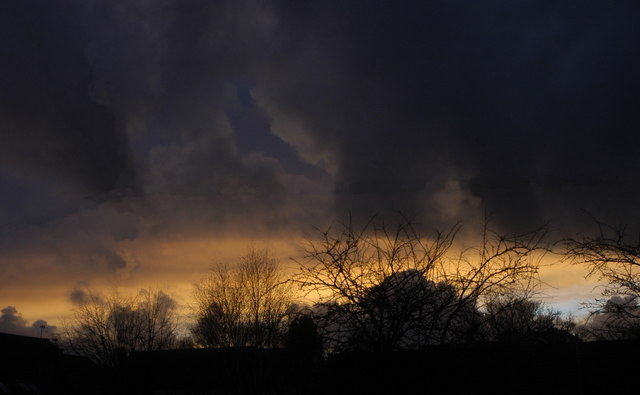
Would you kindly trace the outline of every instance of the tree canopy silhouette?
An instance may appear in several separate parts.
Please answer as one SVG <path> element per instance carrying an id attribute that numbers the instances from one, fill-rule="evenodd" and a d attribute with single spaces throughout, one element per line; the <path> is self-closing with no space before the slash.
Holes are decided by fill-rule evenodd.
<path id="1" fill-rule="evenodd" d="M 486 332 L 486 339 L 492 341 L 515 343 L 525 343 L 553 341 L 557 332 L 562 331 L 567 335 L 572 328 L 570 321 L 563 319 L 558 311 L 545 307 L 543 303 L 530 297 L 529 295 L 520 293 L 516 294 L 495 295 L 489 299 L 485 306 L 484 325 Z"/>
<path id="2" fill-rule="evenodd" d="M 375 216 L 359 230 L 350 221 L 320 232 L 319 237 L 307 243 L 306 259 L 299 262 L 299 271 L 294 279 L 303 289 L 319 298 L 315 317 L 332 350 L 361 349 L 377 350 L 414 349 L 425 345 L 464 341 L 477 327 L 478 309 L 489 295 L 530 288 L 536 284 L 540 258 L 536 253 L 545 251 L 543 240 L 546 230 L 540 229 L 526 234 L 507 237 L 491 232 L 485 225 L 482 245 L 476 249 L 469 249 L 454 255 L 451 250 L 460 226 L 456 225 L 445 232 L 436 232 L 429 237 L 418 234 L 412 222 L 402 216 L 394 226 Z"/>
<path id="3" fill-rule="evenodd" d="M 105 298 L 98 294 L 89 291 L 74 311 L 70 322 L 65 325 L 64 333 L 66 346 L 74 353 L 88 357 L 97 363 L 114 366 L 120 363 L 123 358 L 137 351 L 152 351 L 172 348 L 176 344 L 178 326 L 175 301 L 163 291 L 154 289 L 143 289 L 135 296 L 125 296 L 115 293 Z"/>
<path id="4" fill-rule="evenodd" d="M 273 347 L 281 344 L 285 321 L 292 307 L 292 289 L 278 268 L 276 260 L 270 256 L 268 250 L 257 250 L 253 249 L 241 257 L 237 265 L 233 267 L 223 263 L 216 265 L 209 276 L 201 281 L 196 287 L 195 297 L 197 302 L 196 324 L 191 328 L 196 342 L 204 347 L 235 347 L 240 346 Z"/>

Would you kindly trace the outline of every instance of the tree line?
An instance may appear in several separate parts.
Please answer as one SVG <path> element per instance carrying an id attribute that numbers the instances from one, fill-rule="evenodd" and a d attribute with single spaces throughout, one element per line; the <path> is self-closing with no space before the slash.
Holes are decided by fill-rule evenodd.
<path id="1" fill-rule="evenodd" d="M 144 290 L 134 297 L 115 295 L 106 298 L 90 293 L 74 311 L 73 320 L 64 327 L 64 344 L 71 351 L 107 365 L 116 365 L 131 353 L 183 347 L 287 347 L 317 358 L 323 354 L 350 351 L 381 351 L 414 350 L 433 345 L 487 342 L 546 342 L 578 337 L 583 340 L 626 339 L 640 337 L 640 273 L 640 241 L 631 240 L 627 232 L 599 223 L 597 235 L 549 242 L 545 226 L 523 234 L 501 235 L 484 224 L 480 245 L 454 252 L 454 243 L 461 227 L 456 225 L 444 232 L 421 235 L 410 220 L 400 216 L 393 224 L 376 216 L 359 228 L 350 220 L 321 231 L 304 245 L 305 253 L 294 273 L 285 274 L 268 250 L 251 250 L 233 264 L 221 263 L 214 266 L 208 276 L 195 286 L 195 317 L 187 333 L 179 333 L 177 321 L 177 307 L 172 298 L 161 290 Z M 579 325 L 534 298 L 540 282 L 538 276 L 543 256 L 551 251 L 561 254 L 562 260 L 589 267 L 589 274 L 607 282 L 602 297 L 593 301 L 587 322 Z"/>

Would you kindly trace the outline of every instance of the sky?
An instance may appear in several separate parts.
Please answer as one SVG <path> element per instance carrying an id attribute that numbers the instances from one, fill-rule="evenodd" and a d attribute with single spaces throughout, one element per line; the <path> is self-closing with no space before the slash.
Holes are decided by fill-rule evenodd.
<path id="1" fill-rule="evenodd" d="M 162 285 L 188 305 L 190 288 L 217 260 L 233 260 L 251 247 L 268 248 L 287 265 L 300 253 L 299 242 L 310 233 L 350 214 L 358 220 L 379 213 L 401 212 L 417 220 L 425 230 L 446 229 L 461 220 L 471 241 L 485 216 L 499 232 L 521 232 L 548 223 L 555 238 L 569 237 L 593 231 L 593 217 L 614 225 L 640 225 L 639 183 L 640 7 L 636 1 L 558 1 L 554 0 L 478 1 L 258 1 L 141 0 L 124 2 L 75 0 L 48 2 L 26 0 L 0 3 L 0 309 L 0 327 L 29 328 L 42 320 L 57 326 L 72 306 L 70 297 L 77 288 L 112 289 Z M 576 306 L 589 287 L 578 267 L 555 266 L 546 277 L 563 306 Z"/>

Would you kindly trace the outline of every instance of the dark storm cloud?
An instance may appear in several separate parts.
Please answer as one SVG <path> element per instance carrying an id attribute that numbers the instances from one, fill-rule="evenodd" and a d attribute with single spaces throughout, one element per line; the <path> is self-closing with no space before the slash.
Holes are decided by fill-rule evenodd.
<path id="1" fill-rule="evenodd" d="M 466 197 L 459 201 L 458 215 L 465 217 L 475 198 L 505 228 L 528 227 L 551 219 L 568 226 L 575 225 L 573 215 L 582 207 L 616 220 L 628 220 L 638 214 L 638 118 L 633 107 L 638 102 L 639 80 L 635 76 L 640 57 L 637 27 L 638 7 L 634 2 L 605 2 L 499 1 L 477 2 L 443 2 L 387 2 L 320 2 L 281 8 L 281 25 L 276 41 L 279 54 L 288 60 L 286 67 L 268 67 L 257 95 L 273 115 L 275 131 L 292 144 L 311 162 L 331 161 L 335 167 L 336 207 L 369 211 L 390 208 L 426 215 L 437 223 L 443 208 L 432 199 L 454 181 Z"/>
<path id="2" fill-rule="evenodd" d="M 549 219 L 571 230 L 578 226 L 574 215 L 581 207 L 620 221 L 638 216 L 638 116 L 634 114 L 640 84 L 635 75 L 640 58 L 637 27 L 638 8 L 633 2 L 475 1 L 402 2 L 178 1 L 165 0 L 116 3 L 109 1 L 22 2 L 0 6 L 0 128 L 1 238 L 14 248 L 52 250 L 59 261 L 83 260 L 118 269 L 128 266 L 122 244 L 143 234 L 165 237 L 243 229 L 265 233 L 311 224 L 348 211 L 365 216 L 389 209 L 400 210 L 440 226 L 475 217 L 485 210 L 505 229 L 534 226 Z"/>
<path id="3" fill-rule="evenodd" d="M 112 111 L 91 97 L 92 67 L 85 54 L 82 31 L 84 27 L 76 9 L 69 7 L 58 7 L 49 3 L 21 2 L 12 4 L 4 3 L 0 12 L 0 48 L 3 60 L 0 69 L 0 134 L 3 140 L 0 150 L 4 163 L 17 168 L 73 181 L 88 195 L 99 194 L 128 189 L 136 190 L 135 174 L 126 137 Z"/>
<path id="4" fill-rule="evenodd" d="M 69 1 L 53 5 L 26 1 L 17 6 L 3 5 L 1 47 L 6 56 L 1 68 L 0 132 L 3 138 L 0 181 L 4 190 L 1 231 L 15 241 L 17 233 L 32 244 L 39 239 L 58 240 L 58 233 L 65 233 L 65 240 L 84 239 L 85 235 L 56 231 L 70 223 L 77 223 L 80 231 L 91 227 L 93 240 L 80 250 L 94 250 L 114 267 L 122 267 L 117 254 L 106 252 L 118 239 L 120 220 L 129 229 L 131 212 L 138 216 L 137 226 L 156 234 L 183 234 L 202 229 L 223 232 L 230 227 L 251 229 L 262 221 L 272 230 L 282 226 L 296 216 L 305 217 L 301 202 L 316 201 L 318 171 L 298 160 L 293 148 L 269 132 L 269 118 L 250 96 L 255 70 L 268 53 L 267 43 L 275 22 L 266 4 L 258 1 L 235 2 L 181 1 L 139 2 L 126 3 Z M 90 198 L 97 206 L 81 202 L 81 198 Z M 116 212 L 100 206 L 115 204 Z M 141 230 L 128 230 L 131 239 Z"/>

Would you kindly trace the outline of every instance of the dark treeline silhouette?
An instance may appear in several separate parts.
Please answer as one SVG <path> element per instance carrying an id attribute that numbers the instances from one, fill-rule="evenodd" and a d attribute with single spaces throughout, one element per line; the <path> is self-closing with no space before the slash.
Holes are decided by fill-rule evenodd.
<path id="1" fill-rule="evenodd" d="M 132 372 L 130 387 L 139 393 L 164 390 L 173 393 L 319 394 L 458 393 L 472 393 L 482 390 L 503 394 L 524 393 L 597 393 L 594 389 L 621 388 L 620 380 L 607 388 L 604 384 L 592 383 L 595 373 L 606 380 L 631 371 L 628 367 L 615 368 L 606 360 L 628 358 L 634 354 L 628 348 L 636 343 L 617 348 L 601 348 L 595 343 L 566 343 L 553 345 L 526 345 L 510 346 L 493 344 L 432 346 L 423 349 L 388 352 L 348 352 L 335 354 L 318 364 L 302 364 L 286 349 L 227 348 L 223 349 L 183 350 L 135 354 L 127 371 Z"/>
<path id="2" fill-rule="evenodd" d="M 604 293 L 610 298 L 596 301 L 598 307 L 587 322 L 577 325 L 535 299 L 541 259 L 550 249 L 545 227 L 521 234 L 502 235 L 483 225 L 479 246 L 454 252 L 454 244 L 461 225 L 425 236 L 418 233 L 412 222 L 399 214 L 392 223 L 376 216 L 359 228 L 350 220 L 321 231 L 305 245 L 305 257 L 298 262 L 298 271 L 287 277 L 267 250 L 249 250 L 236 264 L 220 263 L 214 266 L 210 275 L 196 286 L 194 322 L 189 326 L 191 339 L 178 341 L 175 301 L 162 291 L 145 290 L 133 298 L 119 296 L 103 297 L 87 292 L 76 308 L 73 321 L 66 327 L 64 343 L 69 350 L 103 364 L 114 365 L 131 352 L 160 350 L 193 345 L 197 347 L 283 347 L 297 327 L 315 328 L 310 338 L 321 339 L 324 354 L 352 351 L 379 351 L 416 350 L 426 346 L 488 342 L 531 343 L 546 337 L 578 336 L 585 340 L 634 339 L 640 334 L 637 267 L 638 245 L 628 245 L 626 236 L 600 224 L 600 234 L 595 237 L 563 240 L 561 253 L 573 262 L 587 265 L 610 284 Z M 311 306 L 296 305 L 295 286 L 317 301 Z"/>
<path id="3" fill-rule="evenodd" d="M 287 277 L 267 250 L 249 250 L 235 266 L 220 262 L 195 288 L 195 320 L 188 326 L 190 338 L 180 340 L 174 300 L 161 290 L 145 290 L 131 298 L 117 294 L 107 298 L 88 292 L 78 299 L 73 321 L 65 327 L 63 345 L 68 351 L 85 358 L 84 367 L 99 377 L 108 377 L 109 385 L 96 393 L 372 393 L 442 391 L 461 393 L 488 387 L 494 393 L 598 393 L 606 388 L 625 388 L 629 381 L 624 375 L 639 367 L 637 362 L 605 367 L 605 361 L 622 362 L 637 350 L 640 324 L 639 245 L 631 243 L 625 233 L 600 224 L 598 236 L 561 240 L 555 251 L 576 264 L 587 264 L 593 274 L 609 282 L 601 299 L 595 300 L 590 318 L 579 325 L 535 299 L 542 257 L 551 250 L 545 227 L 517 235 L 501 235 L 484 225 L 479 246 L 453 251 L 460 226 L 425 236 L 418 233 L 412 222 L 399 215 L 395 224 L 376 217 L 358 228 L 350 220 L 321 231 L 305 245 L 306 254 L 293 274 Z M 317 301 L 311 305 L 296 304 L 296 288 Z M 602 384 L 604 380 L 616 380 L 613 387 Z M 598 373 L 598 383 L 585 384 Z M 621 340 L 605 344 L 597 340 Z"/>
<path id="4" fill-rule="evenodd" d="M 117 366 L 108 367 L 95 364 L 88 359 L 68 356 L 47 340 L 0 334 L 2 357 L 0 364 L 0 382 L 15 394 L 246 394 L 351 394 L 436 393 L 464 394 L 488 391 L 494 394 L 600 394 L 636 390 L 635 374 L 638 368 L 637 355 L 640 345 L 639 341 L 593 342 L 561 342 L 532 344 L 484 343 L 428 346 L 417 350 L 380 351 L 376 352 L 354 351 L 330 354 L 326 359 L 301 359 L 299 351 L 288 348 L 263 348 L 247 347 L 190 349 L 132 352 Z"/>

